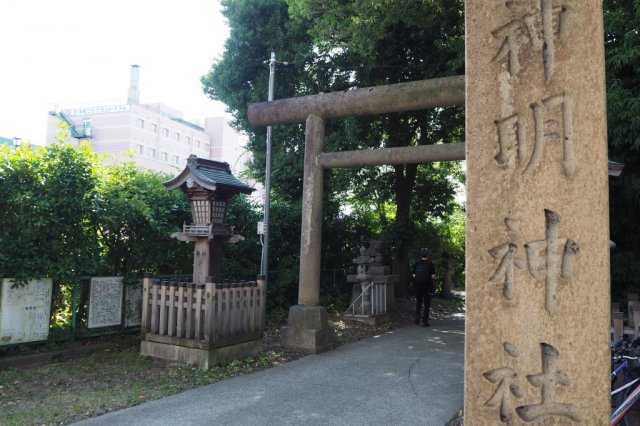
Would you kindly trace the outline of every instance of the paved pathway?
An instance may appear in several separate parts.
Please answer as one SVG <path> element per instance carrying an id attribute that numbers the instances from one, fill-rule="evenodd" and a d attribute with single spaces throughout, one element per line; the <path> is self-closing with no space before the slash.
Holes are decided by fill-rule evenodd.
<path id="1" fill-rule="evenodd" d="M 444 426 L 463 406 L 463 370 L 464 318 L 452 317 L 433 321 L 430 328 L 413 326 L 343 346 L 333 351 L 310 356 L 253 374 L 234 378 L 82 422 L 82 425 L 287 425 L 411 425 Z"/>

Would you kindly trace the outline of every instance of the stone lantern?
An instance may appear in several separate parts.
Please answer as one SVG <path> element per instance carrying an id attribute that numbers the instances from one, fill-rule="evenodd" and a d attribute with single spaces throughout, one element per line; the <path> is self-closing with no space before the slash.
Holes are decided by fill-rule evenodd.
<path id="1" fill-rule="evenodd" d="M 249 194 L 255 190 L 233 176 L 227 163 L 204 159 L 191 155 L 184 170 L 174 178 L 163 184 L 169 189 L 179 189 L 187 194 L 191 206 L 193 223 L 183 225 L 183 231 L 171 235 L 178 240 L 195 242 L 194 255 L 193 280 L 194 284 L 204 284 L 209 276 L 215 282 L 220 282 L 220 274 L 222 247 L 223 242 L 238 242 L 243 237 L 233 234 L 233 227 L 225 225 L 225 216 L 228 203 L 234 195 L 240 193 Z"/>

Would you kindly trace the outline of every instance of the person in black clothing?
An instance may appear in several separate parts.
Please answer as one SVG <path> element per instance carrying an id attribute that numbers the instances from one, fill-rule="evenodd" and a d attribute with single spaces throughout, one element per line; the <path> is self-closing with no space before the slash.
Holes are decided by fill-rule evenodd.
<path id="1" fill-rule="evenodd" d="M 422 305 L 424 302 L 423 327 L 429 327 L 429 316 L 431 297 L 434 291 L 435 269 L 434 265 L 429 258 L 430 254 L 428 248 L 422 248 L 420 251 L 420 258 L 413 267 L 412 274 L 415 286 L 416 298 L 415 324 L 419 324 Z"/>

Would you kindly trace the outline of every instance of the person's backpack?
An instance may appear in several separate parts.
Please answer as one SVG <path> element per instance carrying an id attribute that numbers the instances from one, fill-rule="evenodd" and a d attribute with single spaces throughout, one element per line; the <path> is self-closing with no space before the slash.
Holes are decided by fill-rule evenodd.
<path id="1" fill-rule="evenodd" d="M 425 286 L 429 283 L 430 279 L 430 275 L 429 274 L 430 270 L 428 262 L 419 261 L 416 266 L 415 277 L 415 281 L 416 285 Z"/>

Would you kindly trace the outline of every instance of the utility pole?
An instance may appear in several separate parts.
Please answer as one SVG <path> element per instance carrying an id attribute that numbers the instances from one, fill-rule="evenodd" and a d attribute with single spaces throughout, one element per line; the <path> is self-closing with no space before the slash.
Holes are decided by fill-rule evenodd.
<path id="1" fill-rule="evenodd" d="M 269 238 L 269 222 L 270 200 L 271 172 L 272 130 L 272 126 L 267 126 L 266 154 L 265 192 L 264 209 L 264 213 L 262 229 L 262 247 L 261 274 L 265 277 L 265 281 L 268 285 L 268 260 Z M 268 102 L 273 101 L 274 93 L 274 82 L 276 61 L 274 52 L 271 52 L 271 57 L 269 61 L 269 69 Z"/>

